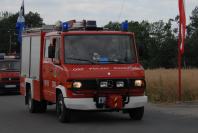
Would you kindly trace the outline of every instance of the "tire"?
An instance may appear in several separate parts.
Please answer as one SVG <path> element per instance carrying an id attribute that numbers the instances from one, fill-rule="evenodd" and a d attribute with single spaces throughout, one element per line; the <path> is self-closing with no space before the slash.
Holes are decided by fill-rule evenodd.
<path id="1" fill-rule="evenodd" d="M 57 94 L 56 107 L 56 112 L 58 120 L 62 123 L 67 123 L 71 122 L 71 110 L 67 109 L 65 105 L 64 100 L 62 93 L 58 93 L 60 94 Z"/>
<path id="2" fill-rule="evenodd" d="M 142 107 L 138 108 L 130 109 L 128 112 L 131 119 L 136 120 L 142 120 L 144 113 L 144 107 Z"/>
<path id="3" fill-rule="evenodd" d="M 47 103 L 44 101 L 42 101 L 40 102 L 33 99 L 32 98 L 31 90 L 29 88 L 28 95 L 28 109 L 30 113 L 42 113 L 46 112 L 47 108 Z"/>

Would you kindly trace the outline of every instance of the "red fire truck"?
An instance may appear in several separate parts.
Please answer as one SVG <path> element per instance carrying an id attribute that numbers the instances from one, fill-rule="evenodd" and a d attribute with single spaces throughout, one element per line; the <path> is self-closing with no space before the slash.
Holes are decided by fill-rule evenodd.
<path id="1" fill-rule="evenodd" d="M 0 91 L 1 93 L 14 92 L 19 92 L 20 74 L 19 75 L 20 67 L 20 61 L 19 57 L 15 56 L 6 56 L 5 54 L 1 54 L 0 57 Z"/>
<path id="2" fill-rule="evenodd" d="M 61 26 L 52 27 L 50 28 L 46 26 L 42 28 L 26 30 L 23 35 L 22 44 L 22 52 L 20 90 L 25 97 L 25 102 L 31 113 L 45 112 L 47 108 L 47 105 L 56 104 L 56 109 L 57 117 L 60 122 L 70 122 L 72 117 L 72 113 L 74 110 L 87 111 L 122 111 L 129 114 L 130 117 L 135 120 L 141 120 L 144 113 L 144 106 L 147 102 L 147 96 L 145 96 L 145 90 L 146 86 L 145 79 L 144 70 L 139 62 L 137 48 L 135 42 L 135 33 L 125 32 L 128 26 L 126 22 L 122 25 L 124 31 L 113 31 L 106 29 L 97 27 L 95 21 L 86 21 L 78 22 L 74 20 L 62 23 Z"/>

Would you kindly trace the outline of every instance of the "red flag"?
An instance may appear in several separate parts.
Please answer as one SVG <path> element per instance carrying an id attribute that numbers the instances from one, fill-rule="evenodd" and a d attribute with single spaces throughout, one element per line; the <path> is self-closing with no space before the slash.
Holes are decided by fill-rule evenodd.
<path id="1" fill-rule="evenodd" d="M 179 29 L 180 27 L 179 32 L 179 45 L 180 43 L 179 48 L 182 55 L 184 52 L 184 45 L 186 34 L 186 22 L 185 7 L 185 0 L 178 0 L 179 2 L 179 7 L 180 21 L 180 25 Z"/>

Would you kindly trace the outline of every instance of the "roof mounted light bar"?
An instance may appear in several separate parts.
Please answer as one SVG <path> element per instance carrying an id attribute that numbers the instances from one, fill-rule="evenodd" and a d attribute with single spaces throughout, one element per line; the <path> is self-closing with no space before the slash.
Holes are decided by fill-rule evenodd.
<path id="1" fill-rule="evenodd" d="M 96 30 L 97 28 L 97 26 L 96 21 L 87 21 L 86 24 L 86 30 Z"/>
<path id="2" fill-rule="evenodd" d="M 63 22 L 59 21 L 54 25 L 45 25 L 40 28 L 34 28 L 26 29 L 25 32 L 28 33 L 44 31 L 44 32 L 59 31 L 65 32 L 69 31 L 82 30 L 92 31 L 96 31 L 111 30 L 103 27 L 97 27 L 97 24 L 95 20 L 84 20 L 80 21 L 72 20 L 69 21 Z M 120 29 L 122 31 L 127 32 L 128 30 L 128 22 L 127 20 L 122 23 L 121 22 Z"/>
<path id="3" fill-rule="evenodd" d="M 70 20 L 72 21 L 63 22 L 62 25 L 62 31 L 76 30 L 80 30 L 78 29 L 83 30 L 98 30 L 97 27 L 98 29 L 96 22 L 97 21 L 91 20 L 85 21 L 87 20 L 80 21 Z"/>

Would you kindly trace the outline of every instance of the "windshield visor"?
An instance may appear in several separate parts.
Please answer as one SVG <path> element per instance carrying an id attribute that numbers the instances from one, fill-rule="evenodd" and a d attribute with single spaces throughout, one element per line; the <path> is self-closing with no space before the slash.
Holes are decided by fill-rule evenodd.
<path id="1" fill-rule="evenodd" d="M 136 58 L 135 53 L 133 41 L 131 36 L 127 35 L 70 35 L 64 37 L 64 41 L 65 45 L 64 44 L 65 52 L 65 63 L 68 64 L 131 64 L 136 62 Z"/>

